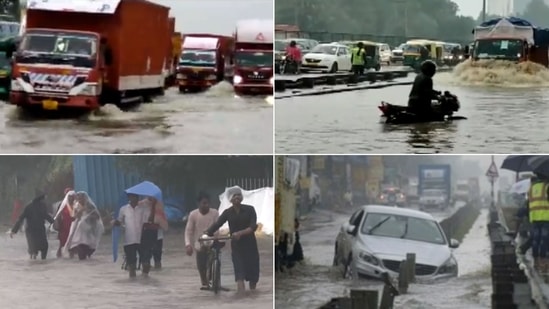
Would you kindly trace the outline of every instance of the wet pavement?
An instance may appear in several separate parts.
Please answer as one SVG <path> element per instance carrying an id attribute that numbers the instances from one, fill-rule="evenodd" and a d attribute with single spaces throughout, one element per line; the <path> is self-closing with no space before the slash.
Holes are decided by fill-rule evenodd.
<path id="1" fill-rule="evenodd" d="M 281 309 L 285 308 L 304 309 L 318 308 L 328 302 L 332 298 L 349 296 L 351 288 L 364 288 L 381 290 L 382 286 L 378 280 L 362 279 L 356 282 L 348 279 L 343 279 L 342 267 L 332 267 L 335 240 L 342 223 L 349 219 L 350 213 L 337 213 L 321 210 L 313 213 L 302 221 L 302 231 L 300 236 L 305 256 L 305 263 L 294 268 L 290 272 L 276 273 L 275 302 L 275 307 Z M 470 232 L 464 239 L 463 244 L 454 252 L 459 264 L 459 277 L 436 284 L 411 284 L 408 294 L 395 298 L 395 309 L 454 309 L 469 308 L 473 309 L 490 308 L 491 281 L 490 276 L 490 246 L 486 231 L 487 217 L 487 211 L 483 210 Z M 440 221 L 444 216 L 439 212 L 436 216 Z"/>
<path id="2" fill-rule="evenodd" d="M 177 90 L 169 90 L 165 97 L 158 98 L 156 102 L 142 105 L 132 111 L 124 112 L 112 105 L 105 106 L 98 113 L 77 118 L 71 117 L 60 119 L 42 119 L 23 114 L 20 110 L 13 106 L 0 103 L 0 152 L 5 153 L 154 153 L 176 153 L 181 154 L 272 153 L 273 119 L 272 97 L 236 97 L 229 83 L 222 83 L 204 93 L 192 94 L 179 94 Z"/>
<path id="3" fill-rule="evenodd" d="M 450 123 L 440 123 L 405 125 L 387 125 L 380 123 L 380 112 L 377 107 L 381 101 L 405 105 L 411 86 L 399 86 L 317 96 L 287 98 L 276 102 L 275 140 L 277 153 L 314 153 L 318 154 L 349 153 L 524 153 L 549 151 L 549 138 L 539 133 L 549 130 L 549 124 L 540 120 L 549 117 L 549 111 L 546 107 L 549 101 L 549 92 L 546 86 L 516 87 L 511 83 L 503 88 L 496 88 L 492 86 L 468 86 L 454 83 L 451 73 L 442 73 L 435 78 L 435 88 L 452 92 L 460 98 L 462 108 L 457 115 L 468 117 L 468 120 L 461 120 Z"/>
<path id="4" fill-rule="evenodd" d="M 46 261 L 29 261 L 26 252 L 25 235 L 19 234 L 10 239 L 4 234 L 0 235 L 0 270 L 2 274 L 0 278 L 0 308 L 21 309 L 66 309 L 170 308 L 266 309 L 271 309 L 273 301 L 273 237 L 265 236 L 257 237 L 260 251 L 260 280 L 254 293 L 249 292 L 242 298 L 235 298 L 236 285 L 230 255 L 230 244 L 222 250 L 222 286 L 231 289 L 216 296 L 213 292 L 200 290 L 200 281 L 195 265 L 195 257 L 185 256 L 183 248 L 183 233 L 171 231 L 165 238 L 163 262 L 163 269 L 159 271 L 152 271 L 149 278 L 138 277 L 130 281 L 127 272 L 121 270 L 121 259 L 116 263 L 112 263 L 111 245 L 110 236 L 105 236 L 97 253 L 88 261 L 71 260 L 67 258 L 55 259 L 55 252 L 58 242 L 51 235 L 49 257 Z"/>

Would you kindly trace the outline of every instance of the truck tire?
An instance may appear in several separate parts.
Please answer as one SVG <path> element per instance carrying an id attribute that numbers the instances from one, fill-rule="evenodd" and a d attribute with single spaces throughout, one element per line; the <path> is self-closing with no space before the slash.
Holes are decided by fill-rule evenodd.
<path id="1" fill-rule="evenodd" d="M 179 92 L 181 93 L 185 93 L 187 90 L 187 88 L 183 86 L 179 86 Z"/>

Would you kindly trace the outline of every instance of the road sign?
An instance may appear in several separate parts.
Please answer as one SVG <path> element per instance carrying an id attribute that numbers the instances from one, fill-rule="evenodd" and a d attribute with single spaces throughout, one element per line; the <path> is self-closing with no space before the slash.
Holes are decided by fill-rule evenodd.
<path id="1" fill-rule="evenodd" d="M 486 176 L 490 178 L 498 178 L 499 176 L 498 170 L 496 164 L 495 166 L 495 162 L 492 162 L 489 168 L 486 173 Z"/>

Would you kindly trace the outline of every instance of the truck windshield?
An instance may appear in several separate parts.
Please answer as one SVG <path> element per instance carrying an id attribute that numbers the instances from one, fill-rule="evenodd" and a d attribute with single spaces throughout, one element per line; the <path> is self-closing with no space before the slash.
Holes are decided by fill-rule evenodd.
<path id="1" fill-rule="evenodd" d="M 235 57 L 236 63 L 241 66 L 249 66 L 268 67 L 272 67 L 273 63 L 273 53 L 265 52 L 236 52 Z"/>
<path id="2" fill-rule="evenodd" d="M 436 190 L 424 190 L 422 194 L 422 195 L 432 197 L 442 196 L 444 194 L 440 191 Z"/>
<path id="3" fill-rule="evenodd" d="M 469 186 L 467 185 L 458 185 L 457 188 L 457 190 L 462 191 L 467 191 L 469 190 Z"/>
<path id="4" fill-rule="evenodd" d="M 524 43 L 520 40 L 506 40 L 496 39 L 492 40 L 486 39 L 488 40 L 481 40 L 476 42 L 474 48 L 475 58 L 482 59 L 501 59 L 518 60 L 521 56 L 523 49 Z"/>
<path id="5" fill-rule="evenodd" d="M 179 65 L 196 66 L 207 67 L 211 67 L 215 66 L 216 62 L 216 52 L 208 50 L 188 50 L 183 51 L 180 58 Z"/>
<path id="6" fill-rule="evenodd" d="M 81 67 L 94 67 L 96 62 L 96 58 L 98 42 L 97 37 L 91 35 L 43 32 L 30 32 L 25 35 L 20 45 L 19 52 L 15 60 L 20 63 L 43 63 L 71 65 Z"/>

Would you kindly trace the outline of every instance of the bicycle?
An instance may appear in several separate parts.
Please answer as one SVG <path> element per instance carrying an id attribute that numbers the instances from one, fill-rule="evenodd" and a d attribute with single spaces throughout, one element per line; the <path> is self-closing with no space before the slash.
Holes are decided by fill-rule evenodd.
<path id="1" fill-rule="evenodd" d="M 204 237 L 199 238 L 199 242 L 203 245 L 209 246 L 210 249 L 213 253 L 213 257 L 209 260 L 209 272 L 208 274 L 211 288 L 214 293 L 218 294 L 220 290 L 229 291 L 228 289 L 221 287 L 221 263 L 220 259 L 221 255 L 221 250 L 226 244 L 225 242 L 221 242 L 221 240 L 229 240 L 233 238 L 231 236 L 211 237 L 206 237 L 202 236 Z M 210 245 L 205 242 L 212 242 Z"/>

